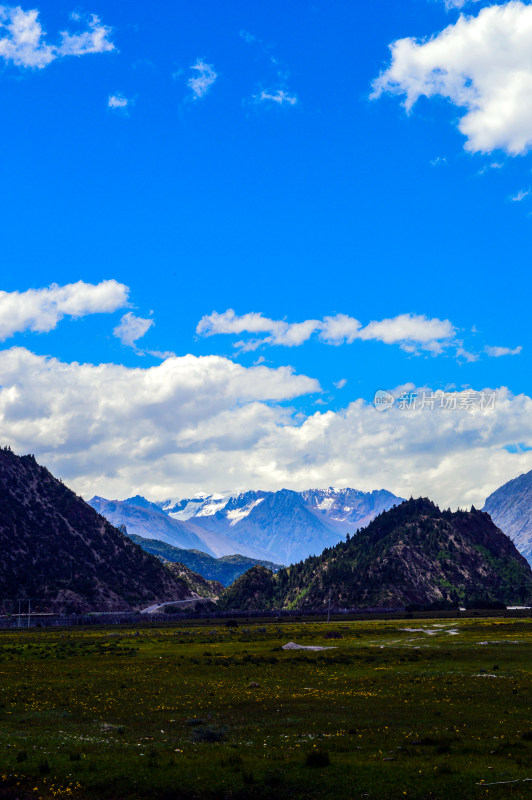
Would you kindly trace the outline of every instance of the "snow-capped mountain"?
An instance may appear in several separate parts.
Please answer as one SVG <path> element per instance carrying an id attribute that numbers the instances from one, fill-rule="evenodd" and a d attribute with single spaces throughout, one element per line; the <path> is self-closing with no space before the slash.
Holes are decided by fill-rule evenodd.
<path id="1" fill-rule="evenodd" d="M 384 490 L 377 490 L 367 493 L 350 488 L 338 489 L 332 487 L 326 490 L 311 490 L 300 493 L 308 507 L 328 518 L 330 524 L 341 529 L 343 534 L 351 531 L 353 527 L 362 528 L 369 524 L 376 515 L 403 500 Z"/>
<path id="2" fill-rule="evenodd" d="M 179 500 L 171 499 L 158 504 L 168 515 L 175 519 L 185 521 L 192 517 L 201 516 L 210 516 L 223 509 L 230 498 L 235 496 L 229 493 L 208 495 L 204 493 L 198 493 L 192 498 Z"/>
<path id="3" fill-rule="evenodd" d="M 401 502 L 400 498 L 385 490 L 366 493 L 352 489 L 330 489 L 299 492 L 284 489 L 276 492 L 250 491 L 238 494 L 199 494 L 191 498 L 167 500 L 156 504 L 137 496 L 124 501 L 106 501 L 101 498 L 94 498 L 89 502 L 114 524 L 126 524 L 129 533 L 161 540 L 182 548 L 194 548 L 218 556 L 238 553 L 255 558 L 289 564 L 322 552 L 324 548 L 337 544 L 345 535 L 365 526 L 381 512 Z"/>
<path id="4" fill-rule="evenodd" d="M 133 497 L 123 501 L 112 501 L 96 496 L 89 501 L 90 505 L 116 527 L 120 525 L 126 525 L 128 531 L 144 538 L 154 538 L 171 545 L 185 549 L 199 549 L 211 555 L 215 555 L 208 547 L 201 536 L 201 530 L 197 531 L 194 525 L 185 522 L 179 523 L 175 521 L 162 511 L 159 506 L 150 502 L 139 496 Z"/>

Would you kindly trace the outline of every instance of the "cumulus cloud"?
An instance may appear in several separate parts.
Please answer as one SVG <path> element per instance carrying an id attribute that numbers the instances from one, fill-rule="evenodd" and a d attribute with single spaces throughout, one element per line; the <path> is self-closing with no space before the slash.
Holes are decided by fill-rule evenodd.
<path id="1" fill-rule="evenodd" d="M 512 348 L 497 346 L 487 346 L 484 351 L 491 357 L 513 356 L 522 353 L 522 346 L 519 346 L 512 349 Z"/>
<path id="2" fill-rule="evenodd" d="M 202 318 L 198 324 L 196 331 L 199 335 L 208 336 L 216 334 L 266 334 L 262 338 L 241 341 L 236 344 L 242 350 L 253 350 L 264 344 L 292 346 L 300 345 L 309 340 L 317 332 L 320 340 L 332 345 L 350 344 L 356 340 L 375 340 L 390 344 L 398 344 L 408 352 L 415 352 L 420 349 L 438 353 L 451 343 L 456 330 L 448 320 L 430 319 L 423 315 L 403 314 L 394 318 L 371 322 L 364 327 L 354 318 L 344 314 L 326 317 L 322 320 L 312 319 L 296 323 L 289 323 L 283 320 L 273 320 L 254 312 L 238 316 L 231 308 L 222 313 L 215 312 Z"/>
<path id="3" fill-rule="evenodd" d="M 72 33 L 65 31 L 61 33 L 62 40 L 58 50 L 59 54 L 63 56 L 69 55 L 78 56 L 93 53 L 100 53 L 113 51 L 115 48 L 114 44 L 110 41 L 111 28 L 101 23 L 100 18 L 96 15 L 91 15 L 88 24 L 88 29 L 79 33 Z"/>
<path id="4" fill-rule="evenodd" d="M 128 287 L 113 280 L 107 280 L 95 285 L 81 281 L 63 286 L 53 284 L 48 288 L 32 289 L 22 292 L 12 292 L 0 291 L 0 342 L 19 332 L 28 331 L 43 333 L 52 330 L 65 316 L 78 317 L 98 313 L 110 313 L 127 305 L 129 291 Z"/>
<path id="5" fill-rule="evenodd" d="M 404 38 L 391 43 L 391 64 L 373 83 L 373 98 L 388 93 L 404 96 L 404 106 L 409 112 L 419 98 L 440 96 L 466 111 L 457 125 L 466 138 L 466 150 L 488 153 L 498 148 L 513 156 L 527 152 L 532 144 L 532 115 L 530 111 L 532 92 L 532 5 L 515 0 L 505 3 L 484 7 L 474 16 L 461 15 L 457 21 L 428 39 Z"/>
<path id="6" fill-rule="evenodd" d="M 38 9 L 25 11 L 19 6 L 0 6 L 0 57 L 6 62 L 20 67 L 42 69 L 58 58 L 66 56 L 78 56 L 87 54 L 108 52 L 116 49 L 110 38 L 112 31 L 110 27 L 103 25 L 97 16 L 93 15 L 89 18 L 86 29 L 77 33 L 62 31 L 59 45 L 48 44 L 40 22 Z"/>
<path id="7" fill-rule="evenodd" d="M 151 484 L 165 496 L 173 483 L 182 481 L 188 472 L 190 482 L 202 482 L 200 475 L 210 464 L 214 467 L 219 454 L 224 465 L 239 452 L 249 451 L 289 416 L 289 411 L 279 404 L 301 395 L 321 391 L 315 379 L 296 374 L 288 367 L 273 369 L 261 365 L 247 369 L 222 357 L 172 357 L 149 369 L 132 369 L 112 364 L 69 364 L 35 355 L 23 348 L 0 351 L 0 441 L 11 443 L 18 450 L 38 453 L 41 459 L 63 476 L 73 479 L 76 487 L 87 492 L 128 493 L 130 486 L 139 484 L 148 491 Z"/>
<path id="8" fill-rule="evenodd" d="M 199 58 L 191 68 L 195 74 L 186 82 L 191 91 L 194 100 L 200 99 L 206 95 L 218 77 L 212 65 L 211 65 Z"/>
<path id="9" fill-rule="evenodd" d="M 153 499 L 205 490 L 304 488 L 334 485 L 369 489 L 385 487 L 403 496 L 427 494 L 443 505 L 479 505 L 494 488 L 523 471 L 532 469 L 532 452 L 514 444 L 532 445 L 532 398 L 498 389 L 495 401 L 482 410 L 470 411 L 467 391 L 455 394 L 455 408 L 401 408 L 399 401 L 386 413 L 378 413 L 372 404 L 359 398 L 340 411 L 295 412 L 287 405 L 292 399 L 320 391 L 317 381 L 286 368 L 272 369 L 263 365 L 247 368 L 219 356 L 170 358 L 155 367 L 137 369 L 110 364 L 93 365 L 63 362 L 33 354 L 22 347 L 0 351 L 0 440 L 21 453 L 30 452 L 81 493 L 123 498 L 138 491 Z"/>
<path id="10" fill-rule="evenodd" d="M 121 319 L 119 325 L 114 328 L 113 333 L 125 346 L 135 347 L 137 341 L 144 336 L 154 323 L 152 319 L 137 317 L 131 312 L 127 312 Z"/>
<path id="11" fill-rule="evenodd" d="M 291 346 L 300 345 L 307 341 L 314 332 L 320 328 L 321 324 L 319 320 L 307 320 L 301 323 L 290 323 L 269 319 L 258 313 L 253 312 L 238 316 L 231 308 L 222 313 L 215 312 L 202 318 L 198 324 L 196 331 L 198 335 L 207 336 L 218 334 L 240 334 L 244 333 L 261 334 L 267 334 L 271 335 L 261 339 L 238 343 L 240 348 L 252 350 L 264 343 Z"/>
<path id="12" fill-rule="evenodd" d="M 281 89 L 270 91 L 263 90 L 254 96 L 254 100 L 258 103 L 272 103 L 279 106 L 293 106 L 297 104 L 298 100 L 296 95 L 291 94 Z"/>
<path id="13" fill-rule="evenodd" d="M 407 342 L 417 343 L 425 345 L 434 343 L 438 344 L 453 337 L 456 331 L 449 320 L 430 319 L 423 315 L 402 314 L 394 318 L 371 322 L 358 333 L 359 337 L 364 340 L 375 339 L 388 344 Z"/>
<path id="14" fill-rule="evenodd" d="M 320 339 L 330 344 L 352 343 L 359 336 L 361 328 L 361 323 L 356 319 L 344 314 L 336 314 L 338 315 L 325 317 L 320 328 Z"/>

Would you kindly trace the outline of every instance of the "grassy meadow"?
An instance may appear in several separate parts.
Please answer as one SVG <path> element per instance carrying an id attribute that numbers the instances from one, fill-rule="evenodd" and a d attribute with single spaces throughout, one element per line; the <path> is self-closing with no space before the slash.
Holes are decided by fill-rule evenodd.
<path id="1" fill-rule="evenodd" d="M 0 632 L 0 798 L 88 798 L 130 800 L 141 798 L 341 798 L 453 798 L 532 798 L 532 747 L 532 620 L 501 618 L 332 622 L 241 622 L 237 628 L 208 622 L 133 629 L 103 628 L 84 630 L 37 629 Z M 288 641 L 334 648 L 320 652 L 281 650 Z"/>

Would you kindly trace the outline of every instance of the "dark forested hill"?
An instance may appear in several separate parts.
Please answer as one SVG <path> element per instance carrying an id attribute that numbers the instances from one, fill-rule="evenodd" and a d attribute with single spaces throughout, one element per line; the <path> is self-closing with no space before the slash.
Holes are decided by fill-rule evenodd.
<path id="1" fill-rule="evenodd" d="M 159 560 L 133 543 L 30 456 L 18 457 L 8 449 L 2 449 L 0 454 L 0 600 L 7 606 L 19 598 L 31 598 L 34 607 L 42 609 L 73 610 L 108 610 L 137 608 L 154 602 L 184 599 L 191 594 L 182 580 L 178 580 Z"/>
<path id="2" fill-rule="evenodd" d="M 325 551 L 319 556 L 309 558 L 274 575 L 265 570 L 244 574 L 223 594 L 221 602 L 225 608 L 270 607 L 318 608 L 327 606 L 330 595 L 333 607 L 399 607 L 411 604 L 428 604 L 445 602 L 464 603 L 478 598 L 519 603 L 532 599 L 532 572 L 527 562 L 518 552 L 510 539 L 495 526 L 488 514 L 477 510 L 452 512 L 442 511 L 428 499 L 412 499 L 380 515 L 357 535 Z"/>

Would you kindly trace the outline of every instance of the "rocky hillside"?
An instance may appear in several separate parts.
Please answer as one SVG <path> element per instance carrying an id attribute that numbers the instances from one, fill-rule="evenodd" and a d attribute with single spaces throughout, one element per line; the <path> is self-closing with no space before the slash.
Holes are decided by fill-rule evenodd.
<path id="1" fill-rule="evenodd" d="M 167 564 L 167 568 L 174 577 L 182 584 L 185 591 L 194 593 L 197 597 L 215 600 L 222 594 L 225 588 L 220 582 L 213 580 L 207 580 L 199 574 L 193 571 L 183 564 L 176 562 Z"/>
<path id="2" fill-rule="evenodd" d="M 488 514 L 473 509 L 469 512 L 442 511 L 426 498 L 408 501 L 378 516 L 367 528 L 348 540 L 325 550 L 319 557 L 312 557 L 281 571 L 276 575 L 261 568 L 255 568 L 238 579 L 221 597 L 221 607 L 239 609 L 263 607 L 315 608 L 326 607 L 330 599 L 333 607 L 343 608 L 366 607 L 403 607 L 410 604 L 467 603 L 475 599 L 498 600 L 507 603 L 528 603 L 532 598 L 532 570 L 511 541 L 493 523 Z"/>
<path id="3" fill-rule="evenodd" d="M 274 572 L 278 572 L 282 567 L 271 562 L 257 561 L 241 555 L 232 555 L 216 558 L 195 549 L 180 549 L 155 539 L 147 539 L 133 534 L 129 537 L 144 550 L 160 558 L 163 562 L 180 563 L 209 581 L 219 582 L 224 586 L 228 586 L 257 563 Z M 126 535 L 130 535 L 125 525 L 120 528 Z"/>
<path id="4" fill-rule="evenodd" d="M 94 610 L 127 610 L 146 606 L 154 602 L 185 599 L 193 593 L 185 584 L 170 573 L 159 560 L 133 543 L 43 467 L 38 465 L 33 456 L 18 457 L 7 448 L 0 451 L 0 596 L 7 606 L 18 599 L 30 598 L 35 609 L 79 611 Z"/>
<path id="5" fill-rule="evenodd" d="M 517 549 L 532 563 L 532 470 L 506 483 L 488 497 L 483 510 L 490 514 L 495 524 L 512 539 Z"/>

